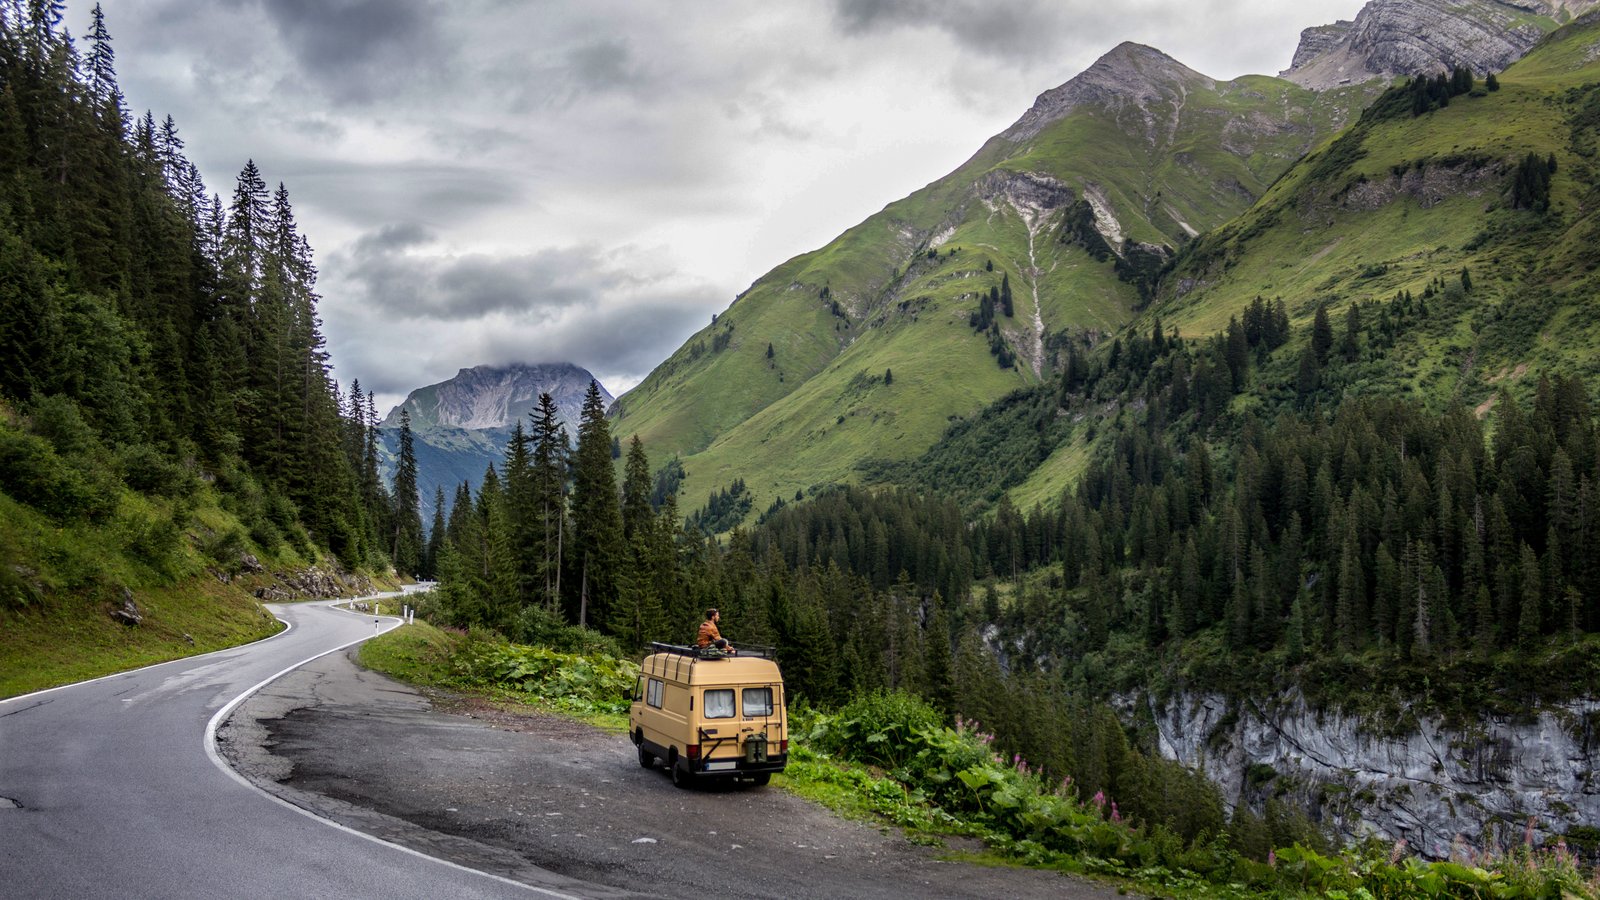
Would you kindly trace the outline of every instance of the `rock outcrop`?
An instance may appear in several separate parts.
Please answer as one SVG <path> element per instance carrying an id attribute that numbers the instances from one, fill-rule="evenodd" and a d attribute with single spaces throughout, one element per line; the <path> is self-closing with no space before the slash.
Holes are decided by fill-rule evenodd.
<path id="1" fill-rule="evenodd" d="M 254 596 L 266 602 L 280 602 L 303 599 L 317 599 L 364 595 L 374 593 L 376 588 L 366 576 L 348 574 L 341 570 L 312 566 L 305 569 L 280 575 L 275 583 L 257 589 Z"/>
<path id="2" fill-rule="evenodd" d="M 1405 839 L 1413 850 L 1433 858 L 1446 858 L 1459 835 L 1475 846 L 1494 846 L 1514 837 L 1519 842 L 1531 817 L 1536 840 L 1551 839 L 1574 826 L 1600 824 L 1600 780 L 1592 776 L 1600 753 L 1600 699 L 1584 699 L 1543 710 L 1520 721 L 1491 716 L 1465 726 L 1448 726 L 1437 719 L 1424 717 L 1413 727 L 1396 734 L 1375 733 L 1370 722 L 1337 712 L 1313 710 L 1296 690 L 1259 703 L 1211 694 L 1180 695 L 1165 702 L 1149 701 L 1163 755 L 1202 769 L 1222 790 L 1225 801 L 1250 803 L 1270 795 L 1285 795 L 1311 810 L 1346 839 L 1375 834 L 1390 840 Z"/>
<path id="3" fill-rule="evenodd" d="M 124 588 L 121 606 L 113 608 L 110 613 L 111 617 L 129 626 L 136 626 L 142 623 L 143 615 L 136 604 L 131 590 Z"/>
<path id="4" fill-rule="evenodd" d="M 1321 90 L 1370 79 L 1433 74 L 1462 65 L 1481 75 L 1502 70 L 1529 51 L 1554 25 L 1600 6 L 1600 0 L 1371 0 L 1352 21 L 1305 29 L 1290 68 L 1279 74 L 1304 86 Z"/>

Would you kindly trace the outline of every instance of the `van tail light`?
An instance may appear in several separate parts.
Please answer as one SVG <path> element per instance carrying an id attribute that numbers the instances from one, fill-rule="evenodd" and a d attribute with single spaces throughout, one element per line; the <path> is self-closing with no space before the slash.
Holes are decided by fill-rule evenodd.
<path id="1" fill-rule="evenodd" d="M 788 741 L 785 739 L 779 741 L 778 753 L 781 755 L 787 753 L 787 747 Z"/>
<path id="2" fill-rule="evenodd" d="M 686 757 L 692 760 L 700 758 L 700 744 L 690 744 L 686 746 Z"/>

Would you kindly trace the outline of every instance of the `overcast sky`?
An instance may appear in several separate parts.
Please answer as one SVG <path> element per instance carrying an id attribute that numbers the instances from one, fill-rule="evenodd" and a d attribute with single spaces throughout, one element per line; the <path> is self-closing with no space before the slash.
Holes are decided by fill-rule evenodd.
<path id="1" fill-rule="evenodd" d="M 616 395 L 632 386 L 761 274 L 793 255 L 816 248 L 887 204 L 952 170 L 1026 111 L 1037 94 L 1063 83 L 1124 39 L 1150 44 L 1213 78 L 1276 72 L 1288 66 L 1301 28 L 1354 17 L 1361 0 L 806 0 L 516 2 L 504 0 L 103 0 L 121 85 L 132 110 L 174 116 L 191 158 L 225 204 L 244 161 L 253 157 L 271 186 L 284 182 L 320 265 L 324 329 L 338 378 L 377 391 L 381 412 L 416 388 L 482 363 L 569 361 L 589 369 Z M 83 35 L 93 2 L 70 0 L 67 24 Z"/>

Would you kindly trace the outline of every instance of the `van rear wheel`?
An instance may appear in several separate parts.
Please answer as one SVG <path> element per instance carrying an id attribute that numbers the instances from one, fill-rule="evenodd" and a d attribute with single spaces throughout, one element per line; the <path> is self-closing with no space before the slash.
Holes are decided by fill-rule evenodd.
<path id="1" fill-rule="evenodd" d="M 648 769 L 653 767 L 655 762 L 655 756 L 641 745 L 638 749 L 639 764 L 643 768 Z"/>
<path id="2" fill-rule="evenodd" d="M 755 786 L 765 786 L 770 782 L 771 776 L 771 772 L 761 772 L 752 776 L 752 781 Z"/>
<path id="3" fill-rule="evenodd" d="M 673 784 L 680 788 L 687 788 L 691 787 L 694 781 L 694 775 L 678 761 L 674 760 L 670 767 L 671 776 Z"/>

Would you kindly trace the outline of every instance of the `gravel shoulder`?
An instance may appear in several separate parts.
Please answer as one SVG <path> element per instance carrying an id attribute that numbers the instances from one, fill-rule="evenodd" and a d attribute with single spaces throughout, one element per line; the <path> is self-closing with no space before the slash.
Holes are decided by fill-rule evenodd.
<path id="1" fill-rule="evenodd" d="M 1047 871 L 992 867 L 939 860 L 937 850 L 911 844 L 896 831 L 841 819 L 825 809 L 776 789 L 712 785 L 676 789 L 661 768 L 642 769 L 627 738 L 556 716 L 500 709 L 460 695 L 420 691 L 357 666 L 353 650 L 320 658 L 273 683 L 240 706 L 218 734 L 219 749 L 236 769 L 264 790 L 336 822 L 415 850 L 552 891 L 583 897 L 873 898 L 1116 897 L 1116 889 Z"/>

